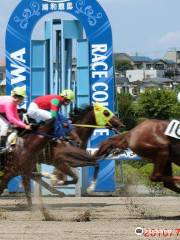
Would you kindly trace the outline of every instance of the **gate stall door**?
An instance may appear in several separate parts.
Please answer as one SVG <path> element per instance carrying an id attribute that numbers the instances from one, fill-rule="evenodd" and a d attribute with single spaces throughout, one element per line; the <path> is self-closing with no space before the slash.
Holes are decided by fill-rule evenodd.
<path id="1" fill-rule="evenodd" d="M 77 84 L 76 93 L 76 102 L 78 107 L 82 107 L 84 105 L 90 105 L 90 88 L 89 69 L 89 43 L 87 39 L 80 39 L 82 40 L 77 40 L 77 80 L 76 86 Z M 83 194 L 83 195 L 86 194 L 86 190 L 89 185 L 89 178 L 86 176 L 89 176 L 89 167 L 83 167 L 81 171 L 81 189 L 77 190 Z M 88 147 L 90 147 L 90 142 L 88 142 Z"/>
<path id="2" fill-rule="evenodd" d="M 32 40 L 31 47 L 31 101 L 41 96 L 49 93 L 48 74 L 48 68 L 46 67 L 48 64 L 48 59 L 46 55 L 47 55 L 48 50 L 47 42 L 42 40 Z"/>
<path id="3" fill-rule="evenodd" d="M 77 94 L 76 98 L 77 106 L 80 107 L 83 105 L 90 105 L 90 93 L 89 74 L 89 44 L 87 39 L 83 39 L 81 40 L 77 40 Z"/>

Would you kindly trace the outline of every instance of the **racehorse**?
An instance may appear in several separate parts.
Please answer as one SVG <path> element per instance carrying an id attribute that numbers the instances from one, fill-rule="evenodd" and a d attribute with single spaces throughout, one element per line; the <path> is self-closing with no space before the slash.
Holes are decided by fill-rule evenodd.
<path id="1" fill-rule="evenodd" d="M 85 106 L 81 108 L 76 108 L 70 112 L 70 118 L 74 125 L 75 123 L 75 129 L 81 140 L 82 141 L 81 148 L 86 149 L 88 141 L 96 127 L 100 126 L 101 127 L 105 127 L 110 129 L 110 130 L 118 132 L 124 126 L 118 118 L 108 109 L 97 103 L 94 103 L 94 107 L 92 106 Z M 95 188 L 97 176 L 98 175 L 99 165 L 97 161 L 89 161 L 88 158 L 79 157 L 73 159 L 73 153 L 78 151 L 72 148 L 71 147 L 71 151 L 68 151 L 68 148 L 60 146 L 62 145 L 58 143 L 58 147 L 54 150 L 50 150 L 49 159 L 48 164 L 54 166 L 62 172 L 73 178 L 69 181 L 55 181 L 55 177 L 50 174 L 40 174 L 34 173 L 32 178 L 36 181 L 41 185 L 53 193 L 56 193 L 60 195 L 62 194 L 57 192 L 59 190 L 54 190 L 51 186 L 46 183 L 43 183 L 42 176 L 48 177 L 52 179 L 54 184 L 59 185 L 73 184 L 77 183 L 77 177 L 75 173 L 71 169 L 71 167 L 75 167 L 94 166 L 95 170 L 92 182 L 90 186 L 87 191 L 92 192 Z M 60 154 L 58 158 L 58 148 L 62 150 L 59 151 Z M 62 161 L 61 156 L 64 156 Z M 42 159 L 39 161 L 43 163 Z"/>
<path id="2" fill-rule="evenodd" d="M 54 136 L 54 125 L 55 119 L 53 118 L 43 123 L 38 124 L 36 131 L 32 131 L 21 129 L 19 131 L 16 146 L 12 147 L 12 151 L 8 153 L 3 155 L 4 159 L 4 174 L 1 179 L 0 186 L 0 194 L 1 194 L 11 179 L 19 175 L 22 176 L 29 207 L 32 203 L 30 194 L 28 194 L 30 190 L 30 181 L 31 175 L 36 166 L 38 160 L 38 156 L 42 150 L 49 142 Z M 80 140 L 77 134 L 73 128 L 67 135 L 80 142 Z M 62 123 L 63 129 L 68 127 L 66 122 Z"/>
<path id="3" fill-rule="evenodd" d="M 100 157 L 105 155 L 108 156 L 114 150 L 113 156 L 114 155 L 118 154 L 129 148 L 135 153 L 139 156 L 154 164 L 154 169 L 152 174 L 149 178 L 154 182 L 163 182 L 163 186 L 177 193 L 180 193 L 180 188 L 174 184 L 180 182 L 180 177 L 172 177 L 172 163 L 174 163 L 180 167 L 180 140 L 168 136 L 164 134 L 165 131 L 169 123 L 168 121 L 152 120 L 147 120 L 134 128 L 130 131 L 120 136 L 112 137 L 105 141 L 101 143 L 100 147 L 95 156 Z"/>

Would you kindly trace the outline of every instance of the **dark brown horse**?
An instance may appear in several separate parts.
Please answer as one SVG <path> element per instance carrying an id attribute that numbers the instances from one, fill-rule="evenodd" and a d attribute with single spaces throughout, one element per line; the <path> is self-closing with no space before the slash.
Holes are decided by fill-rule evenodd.
<path id="1" fill-rule="evenodd" d="M 128 132 L 123 135 L 110 138 L 102 143 L 98 151 L 95 156 L 100 157 L 103 155 L 109 155 L 109 152 L 114 149 L 116 154 L 122 152 L 128 148 L 129 148 L 135 153 L 139 156 L 154 164 L 154 170 L 151 176 L 151 180 L 155 182 L 163 182 L 164 186 L 169 189 L 178 193 L 180 193 L 180 188 L 174 184 L 180 182 L 180 177 L 172 177 L 172 163 L 174 163 L 180 167 L 180 140 L 166 136 L 164 133 L 169 123 L 168 121 L 151 120 L 147 120 Z"/>
<path id="2" fill-rule="evenodd" d="M 33 131 L 26 131 L 21 129 L 18 135 L 17 142 L 15 146 L 16 147 L 12 147 L 12 152 L 0 156 L 2 158 L 4 158 L 4 174 L 1 179 L 0 186 L 0 195 L 6 187 L 9 181 L 13 178 L 19 175 L 22 176 L 25 189 L 27 196 L 28 203 L 31 205 L 31 197 L 29 193 L 30 185 L 30 181 L 31 175 L 36 166 L 38 160 L 38 156 L 41 152 L 44 147 L 48 144 L 51 138 L 47 135 L 54 135 L 54 118 L 50 120 L 48 120 L 44 123 L 40 123 L 37 128 L 37 129 L 41 134 L 38 134 Z M 78 136 L 74 129 L 68 134 L 74 139 L 80 141 Z M 61 123 L 65 128 L 67 127 L 66 123 Z M 41 135 L 42 134 L 46 135 Z"/>
<path id="3" fill-rule="evenodd" d="M 73 152 L 77 152 L 71 148 L 72 154 L 58 143 L 58 148 L 61 149 L 58 157 L 57 151 L 50 151 L 49 157 L 48 164 L 54 166 L 62 172 L 68 176 L 72 177 L 72 181 L 65 182 L 61 180 L 55 182 L 56 177 L 52 175 L 47 173 L 43 174 L 34 174 L 33 179 L 53 193 L 58 193 L 58 191 L 53 189 L 51 186 L 46 183 L 43 183 L 41 177 L 43 176 L 51 178 L 56 185 L 74 184 L 77 183 L 77 178 L 76 174 L 72 171 L 71 167 L 75 167 L 94 166 L 95 170 L 92 183 L 88 190 L 89 192 L 94 190 L 98 173 L 99 165 L 96 161 L 89 161 L 88 158 L 83 157 L 73 158 Z M 86 149 L 88 140 L 89 140 L 92 134 L 95 129 L 95 127 L 99 125 L 96 119 L 95 114 L 95 108 L 91 106 L 87 106 L 80 108 L 75 108 L 70 114 L 70 118 L 74 124 L 78 124 L 82 127 L 74 127 L 82 142 L 81 148 Z M 111 130 L 118 132 L 124 126 L 118 118 L 114 115 L 108 120 L 110 112 L 107 108 L 103 107 L 102 109 L 102 113 L 104 120 L 104 125 Z M 63 156 L 63 160 L 61 159 L 61 155 Z M 44 159 L 39 160 L 43 163 L 43 160 Z M 58 194 L 61 195 L 61 193 Z"/>

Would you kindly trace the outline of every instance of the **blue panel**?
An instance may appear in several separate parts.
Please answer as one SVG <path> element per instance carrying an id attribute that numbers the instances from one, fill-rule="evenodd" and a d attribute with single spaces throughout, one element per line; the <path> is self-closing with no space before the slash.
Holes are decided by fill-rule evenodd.
<path id="1" fill-rule="evenodd" d="M 78 69 L 77 77 L 78 81 L 77 80 L 78 93 L 83 94 L 89 95 L 89 84 L 87 82 L 87 77 L 89 74 L 89 73 L 88 69 L 84 68 L 80 68 L 82 69 Z"/>
<path id="2" fill-rule="evenodd" d="M 80 108 L 81 107 L 84 105 L 88 105 L 89 103 L 89 97 L 87 96 L 79 96 L 81 97 L 77 97 L 77 104 Z"/>
<path id="3" fill-rule="evenodd" d="M 79 106 L 79 107 L 83 104 L 90 104 L 90 93 L 89 74 L 89 45 L 87 39 L 83 39 L 85 40 L 78 40 L 77 43 L 77 97 L 76 102 L 77 100 L 77 106 Z"/>
<path id="4" fill-rule="evenodd" d="M 80 67 L 85 67 L 89 66 L 89 47 L 86 39 L 82 40 L 78 40 L 78 46 L 79 44 L 78 51 L 77 66 Z"/>
<path id="5" fill-rule="evenodd" d="M 47 80 L 48 80 L 50 84 L 49 85 L 49 93 L 53 94 L 54 92 L 54 78 L 53 63 L 53 59 L 54 61 L 53 56 L 53 20 L 47 20 L 45 23 L 45 39 L 49 41 L 47 41 L 48 46 L 47 46 L 46 50 L 48 49 L 47 57 L 49 58 L 49 61 L 47 66 L 45 67 L 48 68 L 49 75 Z"/>
<path id="6" fill-rule="evenodd" d="M 45 72 L 46 71 L 45 68 L 46 57 L 45 52 L 45 41 L 41 41 L 33 40 L 31 46 L 32 55 L 31 62 L 31 96 L 37 96 L 37 97 L 45 94 L 46 81 Z"/>
<path id="7" fill-rule="evenodd" d="M 11 192 L 24 192 L 24 187 L 22 181 L 22 177 L 20 176 L 18 176 L 10 180 L 10 182 L 8 184 L 8 191 Z M 33 181 L 31 181 L 31 192 L 33 188 Z"/>
<path id="8" fill-rule="evenodd" d="M 51 39 L 52 38 L 52 34 L 53 22 L 52 20 L 47 20 L 45 23 L 45 39 L 48 40 L 46 39 Z"/>
<path id="9" fill-rule="evenodd" d="M 62 20 L 63 37 L 65 39 L 82 39 L 83 37 L 83 28 L 81 24 L 78 20 Z"/>
<path id="10" fill-rule="evenodd" d="M 45 46 L 44 41 L 32 41 L 32 60 L 31 64 L 32 63 L 31 67 L 45 67 L 45 57 L 44 59 Z"/>
<path id="11" fill-rule="evenodd" d="M 100 169 L 98 175 L 98 180 L 97 185 L 95 189 L 95 191 L 114 191 L 115 189 L 115 171 L 114 162 L 116 161 L 112 161 L 106 160 L 107 161 L 103 161 L 100 165 Z M 89 176 L 90 174 L 89 185 L 92 180 L 92 179 L 94 172 L 94 167 L 89 167 Z"/>
<path id="12" fill-rule="evenodd" d="M 32 91 L 32 95 L 44 95 L 45 89 L 45 70 L 43 69 L 33 69 L 32 74 L 32 80 L 31 85 Z"/>

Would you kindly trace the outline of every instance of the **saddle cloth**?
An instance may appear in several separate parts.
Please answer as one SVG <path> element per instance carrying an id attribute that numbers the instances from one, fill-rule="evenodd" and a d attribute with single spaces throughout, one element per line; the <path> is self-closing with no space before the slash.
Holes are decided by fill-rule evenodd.
<path id="1" fill-rule="evenodd" d="M 165 135 L 178 139 L 180 139 L 180 121 L 174 120 L 172 120 L 169 124 L 165 131 Z"/>

